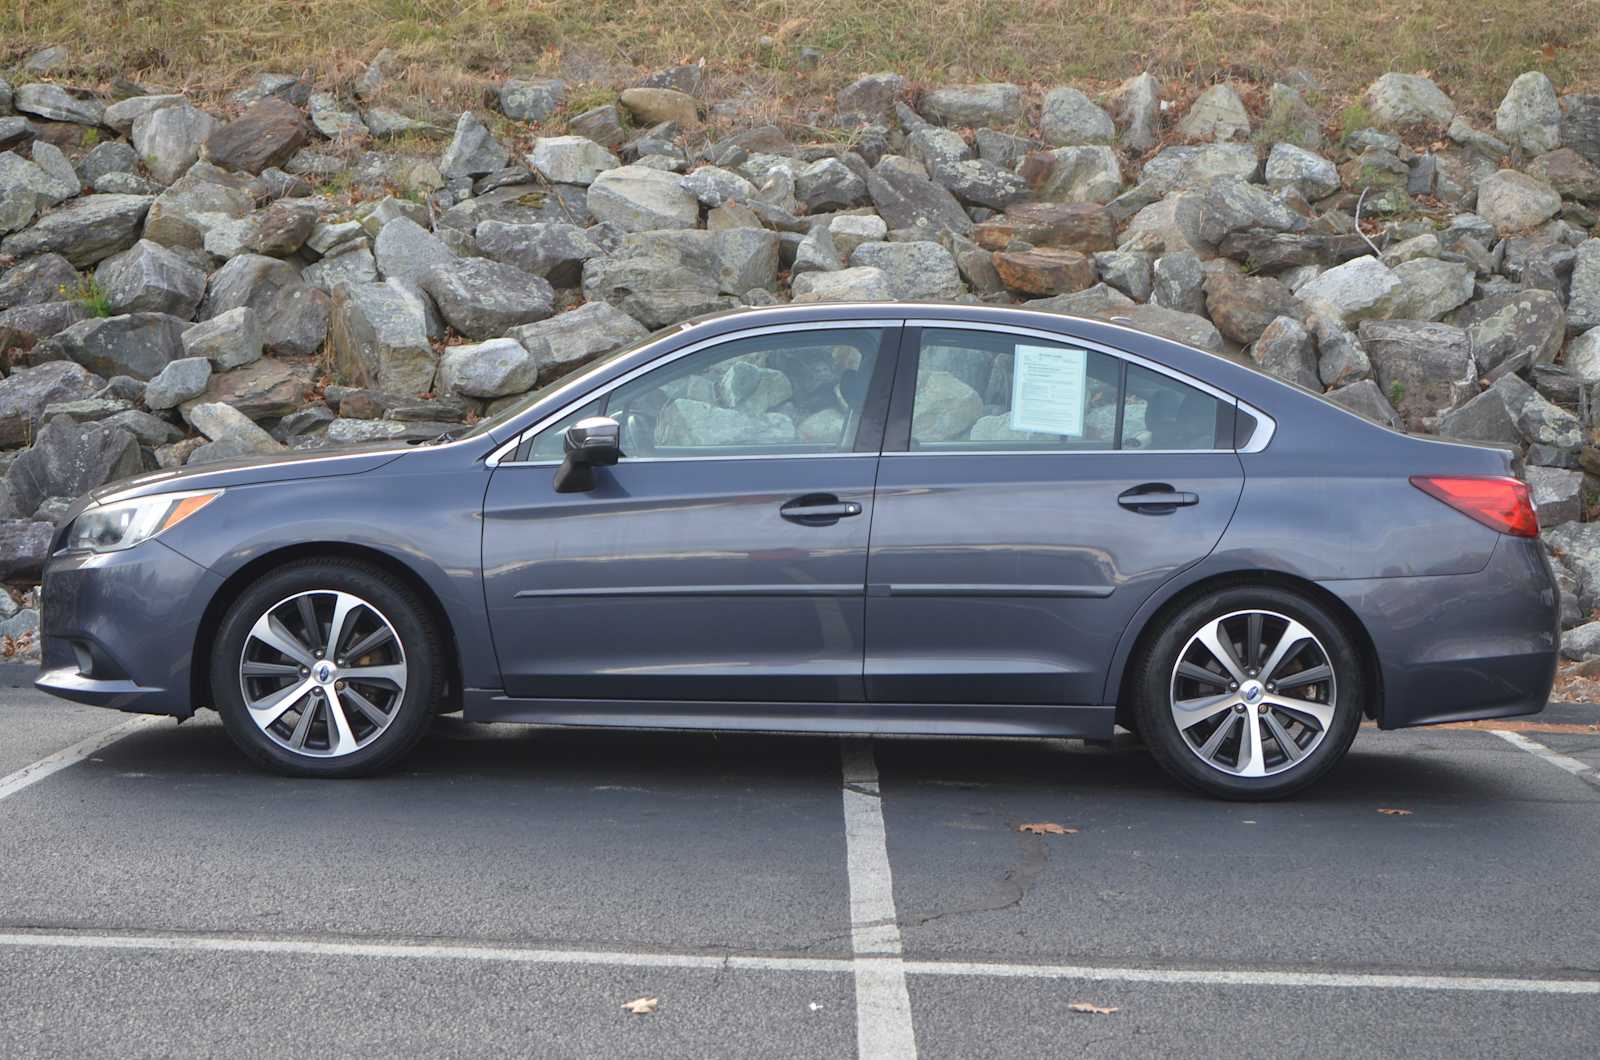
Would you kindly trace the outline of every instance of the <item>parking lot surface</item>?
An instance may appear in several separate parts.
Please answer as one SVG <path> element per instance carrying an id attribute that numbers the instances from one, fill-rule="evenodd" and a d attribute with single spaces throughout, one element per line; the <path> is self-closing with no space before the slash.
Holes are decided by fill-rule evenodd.
<path id="1" fill-rule="evenodd" d="M 1559 706 L 1523 724 L 1360 734 L 1346 762 L 1316 788 L 1286 803 L 1230 805 L 1189 794 L 1164 776 L 1131 736 L 1106 749 L 1068 741 L 840 738 L 483 727 L 445 718 L 399 773 L 353 783 L 287 780 L 248 767 L 209 713 L 183 725 L 64 705 L 26 690 L 0 692 L 0 1056 L 392 1055 L 929 1057 L 1106 1056 L 1593 1057 L 1600 1020 L 1600 708 Z M 630 1015 L 623 1002 L 657 998 L 653 1014 Z M 1060 824 L 1064 834 L 1033 834 L 1023 824 Z"/>

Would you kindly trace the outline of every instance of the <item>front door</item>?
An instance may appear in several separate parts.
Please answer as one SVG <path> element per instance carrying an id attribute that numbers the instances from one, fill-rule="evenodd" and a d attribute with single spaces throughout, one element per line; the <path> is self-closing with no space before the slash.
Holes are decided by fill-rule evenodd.
<path id="1" fill-rule="evenodd" d="M 906 330 L 901 371 L 879 473 L 868 577 L 866 691 L 871 702 L 1100 705 L 1110 656 L 1133 613 L 1160 583 L 1211 552 L 1231 517 L 1242 489 L 1242 466 L 1232 450 L 1233 403 L 1138 363 L 1041 334 L 957 327 Z"/>
<path id="2" fill-rule="evenodd" d="M 483 562 L 487 602 L 507 696 L 551 700 L 860 702 L 863 698 L 864 584 L 875 475 L 899 327 L 879 324 L 780 329 L 714 340 L 622 381 L 544 430 L 492 473 L 485 504 Z M 621 423 L 623 458 L 614 467 L 596 469 L 592 491 L 560 494 L 552 487 L 564 429 L 580 417 L 606 414 Z"/>

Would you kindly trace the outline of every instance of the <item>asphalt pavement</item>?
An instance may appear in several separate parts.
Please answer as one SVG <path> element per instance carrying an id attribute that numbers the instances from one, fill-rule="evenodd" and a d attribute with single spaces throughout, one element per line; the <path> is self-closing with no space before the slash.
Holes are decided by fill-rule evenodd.
<path id="1" fill-rule="evenodd" d="M 147 721 L 0 689 L 0 1057 L 155 1056 L 970 1057 L 1087 1056 L 1593 1057 L 1600 1034 L 1600 707 L 1554 707 L 1527 725 L 1360 733 L 1347 761 L 1315 789 L 1283 804 L 1229 804 L 1191 795 L 1164 776 L 1131 736 L 1106 749 L 1069 741 L 795 737 L 483 727 L 445 718 L 399 773 L 353 783 L 289 780 L 255 771 L 233 749 L 213 716 Z M 655 997 L 655 1012 L 633 1016 L 622 1004 Z M 1064 834 L 1032 834 L 1023 824 L 1061 825 Z"/>

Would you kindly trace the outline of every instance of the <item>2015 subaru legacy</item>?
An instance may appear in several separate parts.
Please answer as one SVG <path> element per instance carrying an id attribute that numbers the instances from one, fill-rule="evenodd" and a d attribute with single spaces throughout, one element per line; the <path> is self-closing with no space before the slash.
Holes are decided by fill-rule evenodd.
<path id="1" fill-rule="evenodd" d="M 422 738 L 434 713 L 462 710 L 467 719 L 561 725 L 1111 738 L 1115 722 L 1137 731 L 1165 769 L 1196 788 L 1231 799 L 1285 796 L 1329 772 L 1346 752 L 1364 716 L 1385 729 L 1540 711 L 1557 663 L 1558 597 L 1528 495 L 1504 451 L 1403 436 L 1237 363 L 1113 323 L 989 306 L 800 305 L 720 315 L 657 333 L 456 436 L 428 445 L 213 464 L 118 482 L 78 501 L 59 533 L 43 584 L 44 690 L 81 702 L 182 717 L 210 705 L 245 755 L 291 775 L 352 776 L 390 767 Z"/>

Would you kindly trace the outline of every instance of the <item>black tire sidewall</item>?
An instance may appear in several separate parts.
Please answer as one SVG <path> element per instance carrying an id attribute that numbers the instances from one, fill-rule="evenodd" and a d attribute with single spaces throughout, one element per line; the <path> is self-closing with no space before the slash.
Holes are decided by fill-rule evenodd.
<path id="1" fill-rule="evenodd" d="M 283 566 L 250 584 L 229 607 L 220 626 L 209 663 L 212 697 L 229 737 L 255 762 L 284 774 L 312 777 L 347 777 L 367 775 L 385 769 L 414 747 L 430 724 L 444 669 L 438 648 L 439 640 L 425 607 L 408 586 L 383 570 L 351 560 L 303 560 Z M 389 727 L 368 745 L 339 759 L 297 755 L 273 742 L 251 719 L 239 683 L 238 666 L 249 631 L 262 614 L 284 599 L 311 590 L 350 592 L 376 607 L 393 626 L 404 650 L 407 669 L 406 692 Z"/>
<path id="2" fill-rule="evenodd" d="M 1164 627 L 1135 660 L 1136 670 L 1133 711 L 1143 740 L 1165 770 L 1190 786 L 1219 797 L 1240 800 L 1270 800 L 1290 795 L 1319 780 L 1341 760 L 1359 729 L 1366 693 L 1360 650 L 1342 622 L 1322 606 L 1297 593 L 1277 587 L 1240 587 L 1219 590 L 1195 599 L 1160 620 Z M 1207 623 L 1228 614 L 1247 610 L 1268 610 L 1291 617 L 1308 628 L 1326 648 L 1336 677 L 1337 693 L 1333 723 L 1320 744 L 1299 765 L 1276 775 L 1256 778 L 1235 777 L 1205 765 L 1189 748 L 1170 713 L 1170 678 L 1178 656 L 1193 635 Z"/>

